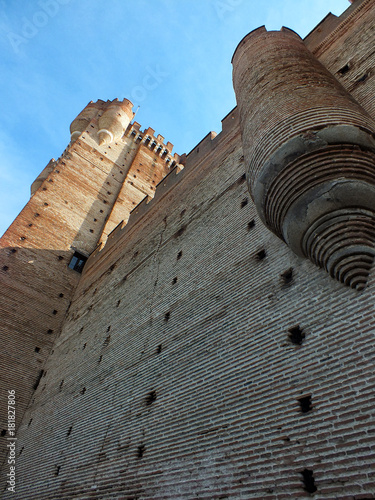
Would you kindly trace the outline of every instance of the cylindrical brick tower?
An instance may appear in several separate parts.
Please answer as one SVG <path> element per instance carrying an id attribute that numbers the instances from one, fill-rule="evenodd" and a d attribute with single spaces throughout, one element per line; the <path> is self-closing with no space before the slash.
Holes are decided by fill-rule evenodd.
<path id="1" fill-rule="evenodd" d="M 73 121 L 70 126 L 71 140 L 75 141 L 86 128 L 93 118 L 95 118 L 98 113 L 102 108 L 105 102 L 101 100 L 95 102 L 91 101 L 88 104 L 79 114 Z"/>
<path id="2" fill-rule="evenodd" d="M 233 82 L 240 114 L 241 131 L 248 185 L 259 214 L 266 226 L 287 243 L 296 254 L 306 257 L 340 281 L 359 290 L 364 288 L 375 254 L 375 123 L 371 118 L 333 76 L 308 50 L 299 36 L 287 28 L 269 32 L 262 26 L 247 35 L 239 44 L 233 56 Z"/>
<path id="3" fill-rule="evenodd" d="M 99 125 L 99 141 L 100 145 L 112 142 L 122 136 L 134 115 L 132 110 L 133 104 L 127 99 L 120 101 L 116 99 L 109 103 L 109 104 L 99 119 L 98 127 Z"/>

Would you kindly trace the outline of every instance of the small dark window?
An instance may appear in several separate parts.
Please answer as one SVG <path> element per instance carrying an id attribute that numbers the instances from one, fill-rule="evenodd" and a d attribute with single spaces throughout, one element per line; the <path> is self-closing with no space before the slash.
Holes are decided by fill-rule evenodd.
<path id="1" fill-rule="evenodd" d="M 306 395 L 308 396 L 304 396 L 298 399 L 302 413 L 307 413 L 311 411 L 312 410 L 312 406 L 311 395 Z"/>
<path id="2" fill-rule="evenodd" d="M 310 493 L 314 493 L 317 491 L 317 487 L 316 487 L 314 478 L 312 470 L 305 469 L 301 472 L 303 479 L 304 487 L 305 491 L 306 491 Z"/>
<path id="3" fill-rule="evenodd" d="M 70 268 L 82 274 L 83 268 L 87 260 L 87 257 L 83 255 L 78 252 L 75 252 L 68 266 Z"/>

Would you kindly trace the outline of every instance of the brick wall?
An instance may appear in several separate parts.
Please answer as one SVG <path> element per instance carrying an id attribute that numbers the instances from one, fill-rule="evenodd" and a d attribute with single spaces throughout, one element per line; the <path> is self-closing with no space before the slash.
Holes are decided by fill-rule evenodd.
<path id="1" fill-rule="evenodd" d="M 14 499 L 193 499 L 259 499 L 310 498 L 352 500 L 375 498 L 374 408 L 374 294 L 375 276 L 372 270 L 366 290 L 359 292 L 339 284 L 308 261 L 301 259 L 262 225 L 246 187 L 238 118 L 236 109 L 225 118 L 220 135 L 210 134 L 187 156 L 184 170 L 174 169 L 157 187 L 154 199 L 142 202 L 131 214 L 127 225 L 115 229 L 105 247 L 97 250 L 88 261 L 63 326 L 18 433 L 17 465 L 18 485 Z M 360 8 L 357 23 L 368 23 Z"/>
<path id="2" fill-rule="evenodd" d="M 122 219 L 127 220 L 130 212 L 146 195 L 153 196 L 155 185 L 170 171 L 170 165 L 178 159 L 178 155 L 171 156 L 172 145 L 168 143 L 168 155 L 140 143 L 137 137 L 144 137 L 136 123 L 130 127 L 125 135 L 116 142 L 98 146 L 98 119 L 94 118 L 77 140 L 70 145 L 56 163 L 52 161 L 33 185 L 33 195 L 25 207 L 0 240 L 0 335 L 3 347 L 0 356 L 0 400 L 2 404 L 0 411 L 0 428 L 3 435 L 7 428 L 6 402 L 8 389 L 16 390 L 17 414 L 17 427 L 45 369 L 44 364 L 58 336 L 80 275 L 68 267 L 75 250 L 87 256 L 94 251 L 101 237 L 106 236 Z M 146 168 L 138 174 L 140 156 Z M 0 450 L 0 464 L 4 458 L 6 446 Z M 101 102 L 102 109 L 108 103 Z"/>

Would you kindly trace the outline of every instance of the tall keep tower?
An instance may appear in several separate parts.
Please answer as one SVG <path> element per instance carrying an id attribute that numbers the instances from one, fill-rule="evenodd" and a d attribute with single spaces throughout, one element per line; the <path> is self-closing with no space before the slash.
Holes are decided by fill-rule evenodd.
<path id="1" fill-rule="evenodd" d="M 17 394 L 17 425 L 44 373 L 44 364 L 59 334 L 85 262 L 88 257 L 118 224 L 127 222 L 131 211 L 146 197 L 152 198 L 157 185 L 180 160 L 178 155 L 172 155 L 173 144 L 165 144 L 162 136 L 155 137 L 152 129 L 142 132 L 137 122 L 130 124 L 133 117 L 132 103 L 126 99 L 122 101 L 116 100 L 90 102 L 71 124 L 71 142 L 58 161 L 52 160 L 33 183 L 31 189 L 31 199 L 1 239 L 0 262 L 0 279 L 1 313 L 0 332 L 3 348 L 0 355 L 1 400 L 5 400 L 10 379 Z M 0 429 L 6 429 L 6 415 L 1 411 Z"/>

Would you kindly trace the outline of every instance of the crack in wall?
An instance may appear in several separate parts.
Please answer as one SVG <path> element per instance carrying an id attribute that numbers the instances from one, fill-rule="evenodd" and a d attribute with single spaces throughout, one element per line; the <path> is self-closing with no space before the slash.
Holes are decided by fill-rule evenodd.
<path id="1" fill-rule="evenodd" d="M 160 239 L 157 247 L 153 255 L 153 262 L 154 266 L 153 266 L 156 270 L 154 283 L 151 295 L 150 306 L 150 324 L 152 325 L 153 320 L 153 316 L 154 300 L 159 279 L 160 262 L 159 253 L 160 248 L 163 246 L 163 237 L 165 232 L 167 228 L 167 215 L 163 219 L 163 224 L 164 226 L 160 234 Z"/>

